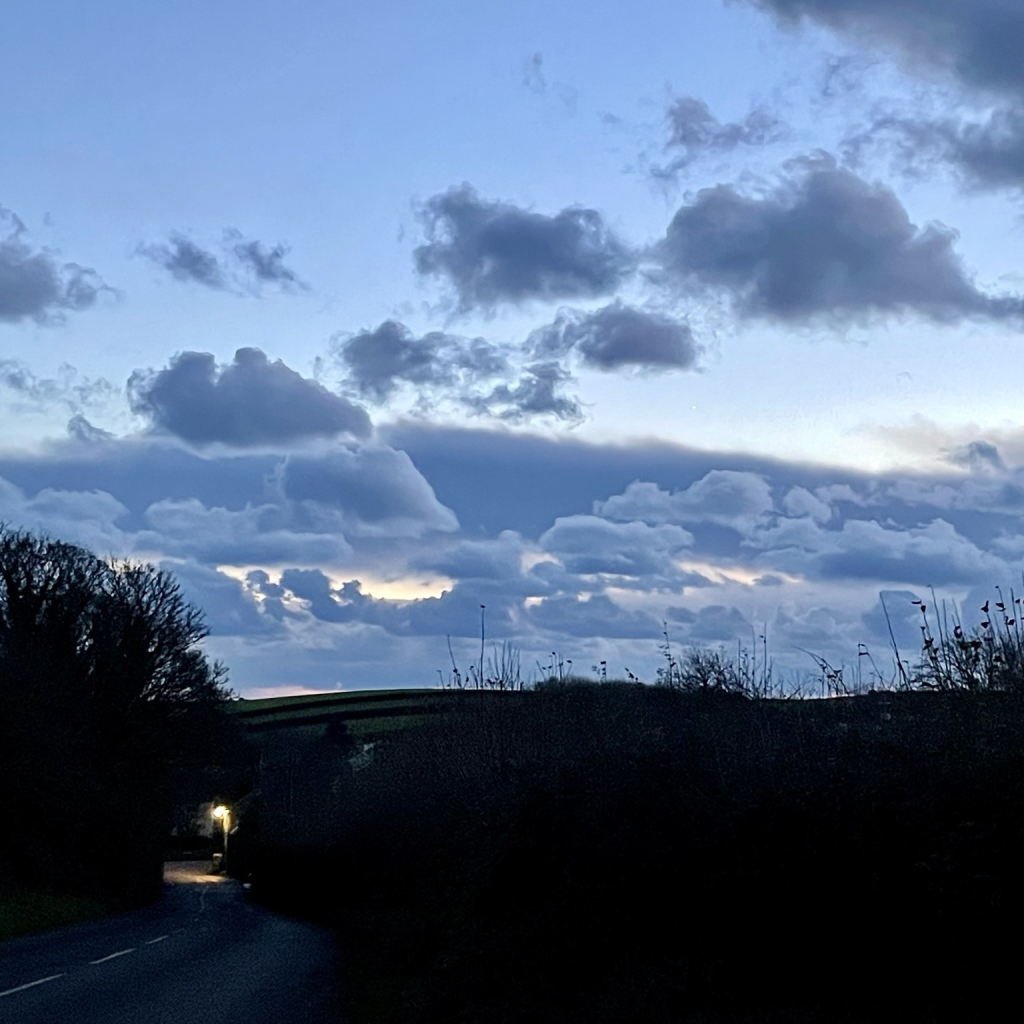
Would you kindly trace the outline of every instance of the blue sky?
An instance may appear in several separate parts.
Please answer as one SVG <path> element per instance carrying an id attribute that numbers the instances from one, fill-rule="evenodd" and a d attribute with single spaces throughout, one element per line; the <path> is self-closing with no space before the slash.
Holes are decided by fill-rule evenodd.
<path id="1" fill-rule="evenodd" d="M 902 643 L 915 647 L 914 605 L 930 588 L 967 607 L 1021 578 L 1024 436 L 1020 421 L 1024 277 L 1019 268 L 1024 152 L 1024 12 L 997 0 L 695 0 L 689 3 L 378 4 L 350 11 L 329 3 L 78 4 L 46 0 L 17 11 L 0 76 L 0 430 L 0 519 L 171 568 L 210 619 L 210 650 L 226 661 L 238 692 L 431 684 L 449 667 L 446 635 L 466 662 L 486 603 L 490 634 L 520 647 L 527 667 L 557 652 L 583 670 L 600 661 L 653 678 L 663 622 L 678 644 L 747 644 L 766 631 L 780 667 L 810 665 L 801 648 L 853 662 L 860 643 L 888 661 L 878 594 L 891 593 Z"/>

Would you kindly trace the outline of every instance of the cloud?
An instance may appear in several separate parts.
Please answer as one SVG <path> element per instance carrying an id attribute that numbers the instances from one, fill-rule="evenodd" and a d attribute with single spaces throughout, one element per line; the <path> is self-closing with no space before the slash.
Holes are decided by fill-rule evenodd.
<path id="1" fill-rule="evenodd" d="M 638 638 L 655 640 L 660 634 L 661 626 L 657 619 L 643 611 L 625 609 L 604 595 L 595 595 L 586 600 L 570 595 L 545 598 L 527 610 L 526 616 L 530 623 L 539 629 L 572 637 L 622 639 Z"/>
<path id="2" fill-rule="evenodd" d="M 24 238 L 26 226 L 12 211 L 0 206 L 0 322 L 15 323 L 30 319 L 40 324 L 55 324 L 63 321 L 67 313 L 81 311 L 94 306 L 101 291 L 109 290 L 95 271 L 75 263 L 60 263 L 53 252 L 32 248 Z"/>
<path id="3" fill-rule="evenodd" d="M 159 371 L 135 371 L 127 384 L 132 411 L 147 418 L 154 428 L 199 445 L 218 442 L 241 447 L 287 443 L 314 437 L 331 437 L 343 434 L 365 438 L 372 430 L 366 411 L 296 372 L 279 360 L 271 363 L 260 349 L 243 348 L 236 351 L 233 363 L 218 370 L 212 354 L 186 351 L 175 356 L 168 367 Z"/>
<path id="4" fill-rule="evenodd" d="M 251 505 L 235 510 L 219 507 L 207 507 L 195 498 L 183 500 L 166 500 L 154 503 L 145 511 L 145 520 L 150 529 L 139 534 L 136 542 L 143 547 L 150 545 L 168 555 L 191 558 L 214 565 L 307 565 L 344 565 L 351 560 L 354 551 L 341 532 L 339 522 L 331 523 L 330 517 L 322 517 L 321 523 L 311 523 L 286 504 Z"/>
<path id="5" fill-rule="evenodd" d="M 282 491 L 285 497 L 295 502 L 311 502 L 341 511 L 353 529 L 364 534 L 390 536 L 419 536 L 428 531 L 451 532 L 458 528 L 458 521 L 454 513 L 439 502 L 432 487 L 416 468 L 407 454 L 385 446 L 362 446 L 354 449 L 340 447 L 326 454 L 293 454 L 286 459 L 281 476 Z"/>
<path id="6" fill-rule="evenodd" d="M 523 87 L 537 95 L 543 95 L 547 90 L 547 83 L 543 68 L 544 60 L 541 52 L 536 52 L 523 62 L 522 79 Z"/>
<path id="7" fill-rule="evenodd" d="M 257 637 L 280 636 L 284 634 L 274 617 L 262 611 L 249 590 L 238 580 L 208 566 L 192 561 L 162 561 L 158 567 L 171 573 L 180 582 L 183 596 L 196 607 L 201 609 L 211 637 L 228 636 Z"/>
<path id="8" fill-rule="evenodd" d="M 471 385 L 510 373 L 507 351 L 480 338 L 468 339 L 434 331 L 418 338 L 403 324 L 388 319 L 375 329 L 360 332 L 337 344 L 337 356 L 347 371 L 346 384 L 362 397 L 380 404 L 390 398 L 403 383 L 415 386 L 427 406 L 448 393 L 453 398 L 464 397 Z"/>
<path id="9" fill-rule="evenodd" d="M 688 324 L 663 315 L 628 306 L 618 301 L 592 312 L 562 310 L 554 322 L 533 332 L 527 342 L 539 358 L 576 354 L 585 366 L 607 371 L 629 368 L 651 370 L 692 369 L 703 350 L 696 341 Z"/>
<path id="10" fill-rule="evenodd" d="M 60 366 L 57 378 L 39 377 L 22 363 L 16 360 L 0 358 L 0 386 L 14 395 L 19 405 L 43 408 L 61 405 L 73 410 L 101 403 L 115 395 L 118 389 L 110 382 L 103 378 L 93 379 L 81 376 L 75 367 L 65 363 Z"/>
<path id="11" fill-rule="evenodd" d="M 670 281 L 685 292 L 706 289 L 726 295 L 739 316 L 793 322 L 818 320 L 856 321 L 874 316 L 913 313 L 944 324 L 969 318 L 1020 319 L 1024 311 L 1021 297 L 993 297 L 979 290 L 971 280 L 955 250 L 956 232 L 936 223 L 919 229 L 889 187 L 871 184 L 825 157 L 797 161 L 774 189 L 760 197 L 745 196 L 727 184 L 699 191 L 695 199 L 677 212 L 656 252 Z"/>
<path id="12" fill-rule="evenodd" d="M 615 290 L 633 270 L 634 258 L 628 247 L 609 229 L 598 211 L 581 207 L 566 208 L 554 215 L 539 214 L 504 202 L 483 200 L 469 184 L 462 184 L 427 200 L 419 214 L 428 240 L 414 251 L 415 267 L 421 275 L 443 277 L 454 288 L 460 311 L 494 310 L 499 304 L 600 296 Z"/>
<path id="13" fill-rule="evenodd" d="M 765 478 L 754 473 L 715 469 L 685 489 L 671 493 L 663 490 L 654 483 L 637 481 L 629 485 L 624 493 L 594 503 L 594 513 L 614 520 L 630 522 L 637 521 L 650 523 L 709 522 L 747 532 L 774 508 L 771 488 Z"/>
<path id="14" fill-rule="evenodd" d="M 507 580 L 520 576 L 524 547 L 521 537 L 513 531 L 502 531 L 498 538 L 484 541 L 463 540 L 444 550 L 417 553 L 410 559 L 410 568 L 431 571 L 459 580 Z"/>
<path id="15" fill-rule="evenodd" d="M 268 246 L 258 240 L 245 239 L 236 229 L 226 229 L 225 236 L 231 246 L 230 251 L 240 268 L 251 276 L 257 290 L 263 285 L 270 284 L 276 285 L 285 291 L 305 290 L 308 286 L 300 279 L 295 271 L 285 265 L 284 260 L 291 248 L 281 242 L 273 246 Z"/>
<path id="16" fill-rule="evenodd" d="M 976 119 L 960 117 L 923 117 L 893 114 L 877 119 L 870 129 L 853 140 L 855 148 L 880 139 L 895 143 L 903 158 L 914 168 L 931 169 L 936 159 L 944 159 L 960 171 L 970 186 L 983 188 L 1024 187 L 1024 64 L 1019 57 L 1024 50 L 1024 10 L 1016 3 L 999 0 L 895 0 L 865 3 L 859 0 L 747 0 L 789 24 L 810 20 L 859 42 L 896 52 L 905 69 L 928 78 L 953 82 L 965 89 L 969 97 L 990 108 L 993 98 L 1001 105 Z"/>
<path id="17" fill-rule="evenodd" d="M 526 367 L 518 383 L 512 386 L 503 383 L 495 386 L 488 395 L 466 396 L 465 403 L 474 414 L 492 416 L 514 423 L 521 423 L 537 417 L 547 417 L 575 424 L 583 420 L 582 409 L 577 399 L 562 394 L 563 388 L 574 380 L 571 375 L 558 361 L 544 361 Z"/>
<path id="18" fill-rule="evenodd" d="M 229 279 L 217 256 L 213 253 L 204 249 L 184 235 L 172 232 L 168 242 L 138 246 L 136 251 L 169 272 L 176 280 L 193 282 L 215 290 L 222 290 L 228 287 Z"/>
<path id="19" fill-rule="evenodd" d="M 798 517 L 806 516 L 821 524 L 829 522 L 834 515 L 832 505 L 805 488 L 797 486 L 790 489 L 782 500 L 782 507 L 789 516 Z"/>
<path id="20" fill-rule="evenodd" d="M 286 291 L 305 290 L 308 286 L 283 262 L 290 249 L 284 244 L 269 246 L 258 240 L 246 239 L 237 229 L 227 228 L 224 232 L 223 256 L 203 247 L 182 233 L 173 231 L 166 242 L 139 245 L 135 251 L 170 273 L 178 281 L 195 283 L 214 290 L 241 290 L 250 294 L 259 294 L 263 285 L 275 285 Z"/>
<path id="21" fill-rule="evenodd" d="M 977 473 L 994 471 L 1004 473 L 1007 467 L 1003 461 L 996 446 L 986 441 L 973 441 L 963 447 L 947 453 L 949 461 Z"/>
<path id="22" fill-rule="evenodd" d="M 603 575 L 641 577 L 670 575 L 672 568 L 671 557 L 693 546 L 695 537 L 686 530 L 674 525 L 650 526 L 643 522 L 614 523 L 597 516 L 576 515 L 557 519 L 554 525 L 539 538 L 539 546 L 545 551 L 558 557 L 569 573 L 580 575 Z"/>
<path id="23" fill-rule="evenodd" d="M 807 19 L 860 41 L 895 49 L 911 69 L 949 76 L 970 87 L 1011 95 L 1024 95 L 1024 64 L 1019 57 L 1024 50 L 1024 7 L 1004 0 L 817 0 L 747 0 L 755 6 L 775 14 L 783 23 L 796 24 Z"/>
<path id="24" fill-rule="evenodd" d="M 787 131 L 786 125 L 765 107 L 756 107 L 741 121 L 723 123 L 714 116 L 705 102 L 692 96 L 683 96 L 674 99 L 666 111 L 666 119 L 669 130 L 669 138 L 665 148 L 675 154 L 668 164 L 653 168 L 654 177 L 661 179 L 674 179 L 694 162 L 705 155 L 729 153 L 743 146 L 762 146 L 779 140 Z"/>
<path id="25" fill-rule="evenodd" d="M 128 554 L 131 545 L 128 536 L 122 528 L 129 509 L 112 495 L 102 490 L 77 491 L 55 487 L 46 487 L 31 496 L 12 482 L 0 477 L 0 522 L 16 528 L 30 528 L 61 539 L 84 545 L 102 556 Z"/>
<path id="26" fill-rule="evenodd" d="M 930 586 L 946 586 L 976 583 L 999 577 L 1006 567 L 1002 560 L 983 550 L 944 519 L 935 519 L 921 526 L 902 528 L 893 523 L 883 524 L 873 520 L 853 519 L 845 521 L 839 530 L 824 530 L 809 519 L 783 520 L 772 526 L 762 527 L 744 543 L 764 550 L 763 562 L 771 568 L 811 575 L 818 579 Z"/>
<path id="27" fill-rule="evenodd" d="M 66 429 L 69 437 L 84 445 L 114 440 L 114 434 L 96 426 L 79 412 L 69 419 Z"/>
<path id="28" fill-rule="evenodd" d="M 965 186 L 976 189 L 1024 188 L 1024 96 L 1019 103 L 998 109 L 976 118 L 923 116 L 890 111 L 875 117 L 867 128 L 852 134 L 844 143 L 844 150 L 851 160 L 859 162 L 866 151 L 873 147 L 894 152 L 898 166 L 911 174 L 919 174 L 934 167 L 937 161 L 945 161 L 958 172 Z"/>

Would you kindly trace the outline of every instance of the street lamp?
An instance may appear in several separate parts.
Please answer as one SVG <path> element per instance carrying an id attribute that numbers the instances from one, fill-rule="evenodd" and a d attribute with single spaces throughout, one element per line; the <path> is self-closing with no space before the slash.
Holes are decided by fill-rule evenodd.
<path id="1" fill-rule="evenodd" d="M 211 813 L 214 820 L 219 822 L 221 826 L 221 833 L 222 842 L 220 862 L 222 869 L 226 870 L 227 851 L 228 843 L 228 837 L 230 826 L 231 812 L 229 807 L 222 804 L 214 806 Z"/>

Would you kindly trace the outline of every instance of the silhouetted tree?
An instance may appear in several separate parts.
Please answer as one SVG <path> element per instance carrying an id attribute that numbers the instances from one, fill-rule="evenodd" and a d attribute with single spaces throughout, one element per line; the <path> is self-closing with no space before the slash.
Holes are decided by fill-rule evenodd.
<path id="1" fill-rule="evenodd" d="M 206 634 L 201 613 L 186 601 L 172 575 L 151 565 L 103 560 L 75 545 L 0 526 L 0 812 L 8 826 L 0 843 L 0 858 L 20 877 L 38 883 L 98 891 L 113 897 L 156 889 L 167 795 L 174 771 L 203 763 L 223 735 L 224 668 L 211 663 L 198 645 Z"/>

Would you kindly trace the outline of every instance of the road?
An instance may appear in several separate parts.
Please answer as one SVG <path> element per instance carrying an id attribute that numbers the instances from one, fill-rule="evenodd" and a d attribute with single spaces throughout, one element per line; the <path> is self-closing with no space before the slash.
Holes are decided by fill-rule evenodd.
<path id="1" fill-rule="evenodd" d="M 338 1024 L 343 1018 L 337 1006 L 336 976 L 339 958 L 331 931 L 274 913 L 249 901 L 238 882 L 205 873 L 206 863 L 177 862 L 165 867 L 165 898 L 150 907 L 108 919 L 5 942 L 0 947 L 0 1020 L 6 1024 L 54 1024 L 61 1021 L 91 1024 Z"/>

